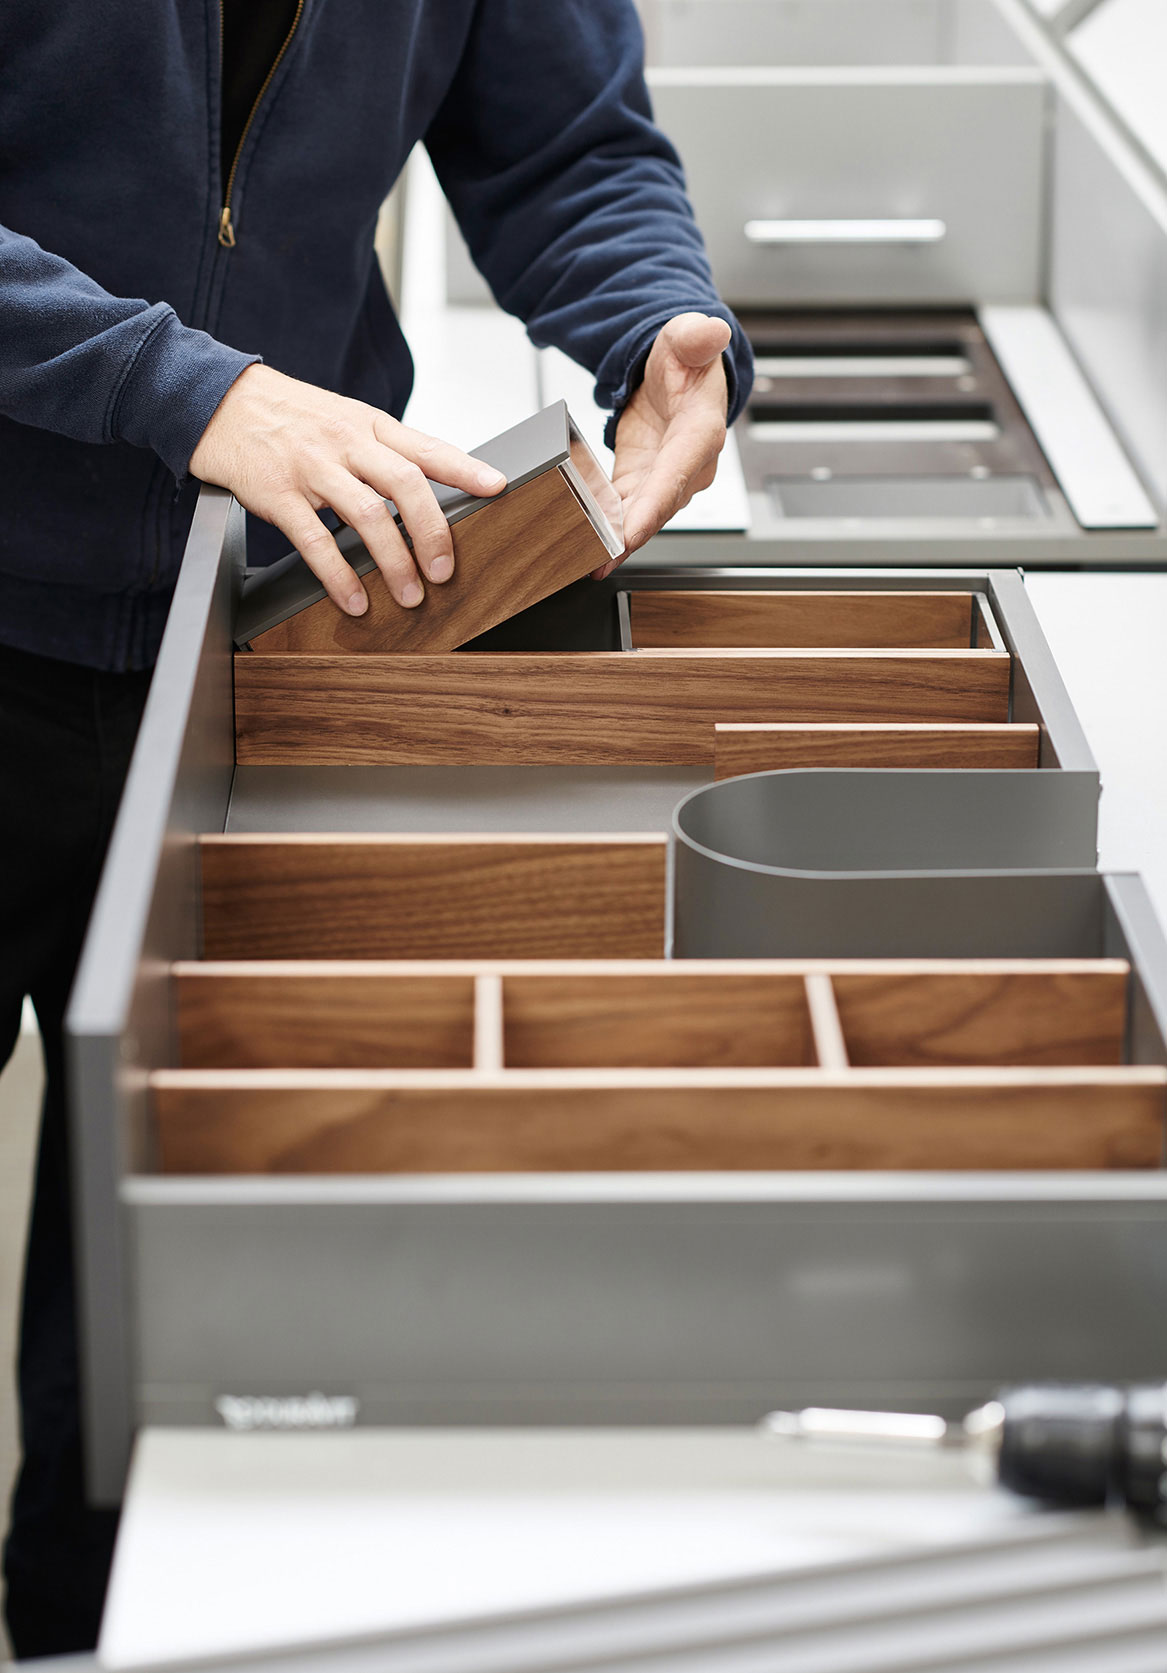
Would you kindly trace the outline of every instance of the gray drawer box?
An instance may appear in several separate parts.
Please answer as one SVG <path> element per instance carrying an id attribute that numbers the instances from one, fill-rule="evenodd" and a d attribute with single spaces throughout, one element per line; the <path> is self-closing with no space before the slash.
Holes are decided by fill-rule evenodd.
<path id="1" fill-rule="evenodd" d="M 166 1177 L 155 1172 L 147 1077 L 179 1064 L 172 963 L 201 955 L 198 837 L 223 832 L 248 796 L 301 830 L 338 828 L 331 806 L 362 799 L 391 830 L 399 777 L 356 788 L 344 769 L 234 768 L 230 618 L 241 532 L 224 493 L 204 490 L 70 1010 L 90 1475 L 97 1498 L 117 1499 L 132 1431 L 139 1423 L 219 1423 L 223 1395 L 343 1395 L 359 1422 L 739 1422 L 780 1404 L 811 1400 L 959 1406 L 1009 1376 L 1152 1376 L 1167 1290 L 1167 1188 L 1160 1173 L 700 1173 L 242 1177 Z M 1097 772 L 1016 574 L 717 570 L 643 573 L 548 604 L 493 639 L 496 649 L 531 643 L 615 652 L 621 644 L 616 590 L 963 592 L 980 594 L 1012 660 L 1011 720 L 1039 728 L 1037 777 L 1078 785 L 1079 840 L 1091 851 Z M 1138 881 L 1078 869 L 1063 876 L 1067 909 L 1052 912 L 1060 953 L 1130 958 L 1134 971 L 1126 1060 L 1161 1064 L 1167 1008 L 1167 953 Z M 574 770 L 597 797 L 613 794 L 615 779 L 593 769 L 546 769 L 556 803 Z M 661 793 L 661 832 L 679 775 L 644 773 L 634 818 Z M 496 775 L 489 794 L 505 805 L 506 783 Z"/>
<path id="2" fill-rule="evenodd" d="M 925 304 L 969 301 L 1036 302 L 1041 296 L 1041 243 L 1047 83 L 1039 72 L 1027 69 L 875 68 L 658 70 L 650 76 L 655 115 L 679 149 L 720 290 L 734 305 Z"/>
<path id="3" fill-rule="evenodd" d="M 1000 66 L 1028 62 L 1026 51 L 995 0 L 869 0 L 739 0 L 639 0 L 645 23 L 649 64 L 661 67 L 727 65 L 891 65 L 984 64 Z"/>

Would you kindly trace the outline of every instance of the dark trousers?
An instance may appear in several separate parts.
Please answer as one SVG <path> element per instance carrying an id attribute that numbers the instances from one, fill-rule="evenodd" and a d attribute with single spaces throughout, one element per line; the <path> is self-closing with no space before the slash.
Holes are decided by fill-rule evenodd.
<path id="1" fill-rule="evenodd" d="M 107 674 L 0 647 L 0 1066 L 9 1059 L 17 1038 L 24 995 L 33 998 L 45 1051 L 46 1085 L 25 1269 L 19 1353 L 22 1466 L 15 1491 L 4 1559 L 7 1626 L 18 1659 L 90 1649 L 96 1640 L 116 1529 L 116 1513 L 86 1507 L 83 1478 L 62 1021 L 149 682 L 148 673 Z"/>

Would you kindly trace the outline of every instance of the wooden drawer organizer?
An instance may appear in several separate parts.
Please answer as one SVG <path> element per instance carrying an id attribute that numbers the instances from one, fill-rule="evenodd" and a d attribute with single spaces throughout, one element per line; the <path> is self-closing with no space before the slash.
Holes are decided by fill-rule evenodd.
<path id="1" fill-rule="evenodd" d="M 982 594 L 955 591 L 694 592 L 645 590 L 619 594 L 620 648 L 544 651 L 477 649 L 442 655 L 238 654 L 235 665 L 236 746 L 239 765 L 711 765 L 718 776 L 783 766 L 1032 767 L 1039 763 L 1039 726 L 1011 721 L 1011 663 Z"/>
<path id="2" fill-rule="evenodd" d="M 1161 1156 L 1166 1072 L 1122 1063 L 1129 967 L 1120 961 L 870 963 L 665 961 L 666 842 L 660 835 L 206 835 L 201 839 L 203 963 L 176 966 L 182 1062 L 152 1077 L 159 1165 L 171 1173 L 405 1173 L 857 1169 L 1093 1169 L 1157 1167 Z M 535 652 L 474 646 L 446 656 L 239 655 L 236 659 L 237 756 L 243 765 L 706 765 L 717 775 L 803 766 L 1037 768 L 1042 727 L 1011 720 L 1012 663 L 983 592 L 948 590 L 630 590 L 615 594 L 616 648 Z"/>
<path id="3" fill-rule="evenodd" d="M 178 1173 L 462 1173 L 860 1169 L 1094 1169 L 1156 1167 L 1161 1161 L 1167 1070 L 1122 1065 L 1129 969 L 1121 960 L 794 963 L 728 962 L 192 963 L 175 968 L 183 1068 L 154 1075 L 154 1107 L 162 1169 Z"/>
<path id="4" fill-rule="evenodd" d="M 1149 1379 L 1166 1299 L 1167 1176 L 1158 1166 L 1167 1048 L 1167 949 L 1138 879 L 1101 876 L 1079 859 L 977 893 L 980 940 L 934 947 L 948 962 L 887 962 L 893 943 L 811 949 L 802 962 L 665 960 L 667 828 L 678 800 L 737 766 L 861 764 L 1023 766 L 983 775 L 999 806 L 1064 805 L 1090 858 L 1098 773 L 1016 573 L 789 571 L 764 543 L 686 542 L 681 568 L 640 568 L 568 589 L 455 654 L 231 656 L 242 521 L 221 490 L 203 489 L 69 1014 L 88 1456 L 95 1494 L 115 1503 L 136 1426 L 218 1424 L 221 1394 L 345 1394 L 364 1423 L 748 1423 L 776 1405 L 830 1404 L 964 1412 L 1006 1379 Z M 1031 931 L 1019 937 L 1012 906 L 1043 881 Z"/>

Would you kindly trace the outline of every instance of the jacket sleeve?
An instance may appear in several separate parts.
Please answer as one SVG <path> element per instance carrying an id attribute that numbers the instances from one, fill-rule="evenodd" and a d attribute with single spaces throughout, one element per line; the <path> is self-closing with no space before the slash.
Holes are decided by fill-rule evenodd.
<path id="1" fill-rule="evenodd" d="M 687 197 L 681 164 L 671 144 L 654 125 L 643 70 L 643 40 L 631 0 L 480 0 L 454 81 L 426 137 L 427 148 L 474 259 L 502 307 L 523 319 L 536 346 L 556 345 L 597 376 L 596 401 L 620 411 L 638 380 L 659 327 L 678 312 L 695 310 L 726 319 L 735 333 L 726 357 L 732 422 L 744 404 L 752 378 L 752 358 L 743 331 L 716 291 L 706 252 Z"/>
<path id="2" fill-rule="evenodd" d="M 0 413 L 13 420 L 92 443 L 125 442 L 155 450 L 180 479 L 186 475 L 191 454 L 224 394 L 245 367 L 258 358 L 226 347 L 203 332 L 184 326 L 170 306 L 115 297 L 66 261 L 47 252 L 29 238 L 0 226 Z"/>

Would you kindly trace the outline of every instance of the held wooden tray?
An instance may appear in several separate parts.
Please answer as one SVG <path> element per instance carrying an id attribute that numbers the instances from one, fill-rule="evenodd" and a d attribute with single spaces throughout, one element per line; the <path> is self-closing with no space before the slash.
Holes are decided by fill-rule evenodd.
<path id="1" fill-rule="evenodd" d="M 282 652 L 438 652 L 450 650 L 608 562 L 623 551 L 621 506 L 617 495 L 560 401 L 474 451 L 475 455 L 507 476 L 507 486 L 496 498 L 481 500 L 439 486 L 436 496 L 450 524 L 456 571 L 447 583 L 426 585 L 424 601 L 414 609 L 401 608 L 390 596 L 369 554 L 346 533 L 338 541 L 367 583 L 368 610 L 356 619 L 337 608 L 297 553 L 247 579 L 236 620 L 236 641 L 258 655 Z M 386 508 L 400 522 L 391 503 Z"/>

